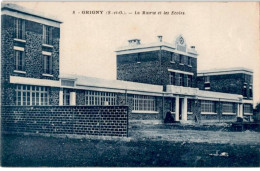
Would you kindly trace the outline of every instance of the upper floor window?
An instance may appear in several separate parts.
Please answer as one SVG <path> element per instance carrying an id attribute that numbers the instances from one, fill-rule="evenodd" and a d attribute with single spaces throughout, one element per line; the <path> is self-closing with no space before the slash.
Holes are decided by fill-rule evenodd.
<path id="1" fill-rule="evenodd" d="M 187 85 L 188 87 L 192 87 L 192 75 L 188 75 L 187 78 Z"/>
<path id="2" fill-rule="evenodd" d="M 205 76 L 204 79 L 205 84 L 206 83 L 210 83 L 210 77 L 209 76 Z"/>
<path id="3" fill-rule="evenodd" d="M 185 56 L 181 55 L 180 56 L 180 64 L 184 64 Z"/>
<path id="4" fill-rule="evenodd" d="M 170 72 L 169 77 L 170 85 L 175 85 L 175 73 L 174 72 Z"/>
<path id="5" fill-rule="evenodd" d="M 43 55 L 43 63 L 44 73 L 47 74 L 52 74 L 52 57 L 48 55 Z"/>
<path id="6" fill-rule="evenodd" d="M 249 96 L 252 97 L 253 97 L 253 93 L 252 86 L 251 84 L 249 87 Z"/>
<path id="7" fill-rule="evenodd" d="M 25 70 L 24 65 L 24 51 L 15 50 L 14 52 L 15 56 L 15 70 L 24 71 Z"/>
<path id="8" fill-rule="evenodd" d="M 243 90 L 243 96 L 246 97 L 247 97 L 247 83 L 244 83 Z"/>
<path id="9" fill-rule="evenodd" d="M 175 54 L 171 52 L 170 55 L 170 60 L 171 62 L 175 62 L 174 55 Z"/>
<path id="10" fill-rule="evenodd" d="M 188 57 L 188 66 L 192 66 L 191 61 L 191 57 Z"/>
<path id="11" fill-rule="evenodd" d="M 137 63 L 141 63 L 140 54 L 139 52 L 137 55 L 137 60 L 136 58 Z"/>
<path id="12" fill-rule="evenodd" d="M 43 44 L 46 44 L 51 45 L 52 43 L 52 30 L 50 26 L 43 25 Z"/>
<path id="13" fill-rule="evenodd" d="M 207 90 L 211 89 L 210 88 L 210 77 L 209 76 L 205 76 L 204 79 L 204 88 Z"/>
<path id="14" fill-rule="evenodd" d="M 184 74 L 180 74 L 179 79 L 180 86 L 184 86 Z"/>
<path id="15" fill-rule="evenodd" d="M 181 56 L 178 54 L 177 53 L 175 60 L 177 61 L 175 62 L 180 62 L 180 60 Z"/>
<path id="16" fill-rule="evenodd" d="M 14 38 L 21 39 L 25 39 L 25 24 L 24 20 L 20 19 L 15 19 L 14 23 L 15 27 L 14 26 L 15 30 L 15 33 Z"/>

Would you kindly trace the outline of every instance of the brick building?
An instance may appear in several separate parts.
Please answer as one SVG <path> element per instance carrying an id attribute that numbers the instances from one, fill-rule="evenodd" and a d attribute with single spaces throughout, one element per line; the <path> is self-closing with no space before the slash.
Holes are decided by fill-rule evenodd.
<path id="1" fill-rule="evenodd" d="M 158 36 L 158 41 L 154 43 L 145 45 L 138 39 L 129 40 L 129 45 L 116 50 L 117 64 L 117 80 L 108 80 L 75 75 L 68 75 L 60 74 L 59 69 L 59 50 L 60 28 L 61 21 L 54 18 L 25 9 L 15 5 L 6 4 L 2 6 L 2 35 L 1 44 L 2 48 L 1 69 L 2 76 L 1 81 L 2 86 L 1 93 L 2 105 L 29 106 L 101 106 L 125 105 L 129 106 L 129 120 L 145 120 L 149 122 L 162 122 L 165 117 L 166 112 L 170 111 L 177 122 L 178 121 L 199 120 L 203 121 L 207 120 L 220 121 L 234 120 L 237 116 L 244 117 L 243 107 L 245 103 L 252 106 L 252 101 L 243 98 L 242 94 L 238 92 L 220 91 L 217 89 L 213 91 L 204 90 L 201 86 L 201 77 L 197 78 L 197 59 L 198 55 L 194 46 L 188 47 L 184 38 L 182 35 L 178 36 L 174 43 L 170 43 L 164 42 L 162 36 Z M 248 116 L 252 114 L 250 109 L 250 113 L 246 112 Z M 244 107 L 247 112 L 248 107 Z"/>

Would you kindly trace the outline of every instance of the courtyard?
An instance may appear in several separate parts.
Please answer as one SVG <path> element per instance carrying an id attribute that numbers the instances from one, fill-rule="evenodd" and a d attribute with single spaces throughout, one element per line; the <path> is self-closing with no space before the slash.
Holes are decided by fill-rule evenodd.
<path id="1" fill-rule="evenodd" d="M 217 129 L 200 130 L 182 127 L 178 128 L 171 126 L 159 125 L 155 126 L 149 125 L 140 127 L 132 127 L 129 132 L 129 138 L 111 140 L 89 139 L 76 139 L 36 136 L 2 134 L 2 166 L 7 167 L 38 167 L 42 166 L 53 167 L 142 167 L 259 167 L 260 157 L 260 146 L 259 142 L 260 136 L 258 132 L 249 131 L 241 132 L 230 132 L 225 130 Z"/>

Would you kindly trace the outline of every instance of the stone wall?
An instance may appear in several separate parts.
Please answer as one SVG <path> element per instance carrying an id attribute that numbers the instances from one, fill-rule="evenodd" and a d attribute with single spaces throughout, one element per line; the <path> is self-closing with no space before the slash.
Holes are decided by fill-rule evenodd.
<path id="1" fill-rule="evenodd" d="M 32 133 L 39 134 L 37 133 L 50 134 L 62 134 L 85 135 L 115 136 L 125 137 L 128 136 L 128 106 L 2 106 L 2 131 L 9 133 Z"/>

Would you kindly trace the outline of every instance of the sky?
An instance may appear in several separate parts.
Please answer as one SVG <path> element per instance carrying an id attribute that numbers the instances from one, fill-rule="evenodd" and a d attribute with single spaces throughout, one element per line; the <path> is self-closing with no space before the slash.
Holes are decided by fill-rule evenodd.
<path id="1" fill-rule="evenodd" d="M 157 35 L 163 35 L 163 41 L 173 43 L 178 35 L 182 34 L 188 46 L 195 46 L 198 53 L 198 70 L 205 70 L 218 68 L 245 67 L 254 70 L 254 103 L 260 102 L 260 73 L 259 34 L 259 3 L 255 2 L 149 2 L 14 2 L 14 3 L 36 11 L 42 12 L 56 17 L 62 21 L 61 27 L 60 50 L 60 69 L 61 73 L 84 75 L 92 77 L 111 79 L 116 79 L 116 55 L 115 50 L 119 47 L 127 45 L 129 39 L 137 38 L 140 39 L 142 44 L 155 42 Z M 171 13 L 172 11 L 184 13 L 184 15 L 164 15 L 164 11 Z M 103 14 L 83 14 L 87 11 L 104 11 Z M 128 14 L 122 15 L 117 14 L 108 15 L 107 11 L 118 12 L 125 12 Z M 142 15 L 142 11 L 151 12 L 156 12 L 156 15 Z M 135 12 L 140 12 L 140 15 L 135 15 Z M 158 12 L 163 12 L 159 16 Z"/>

